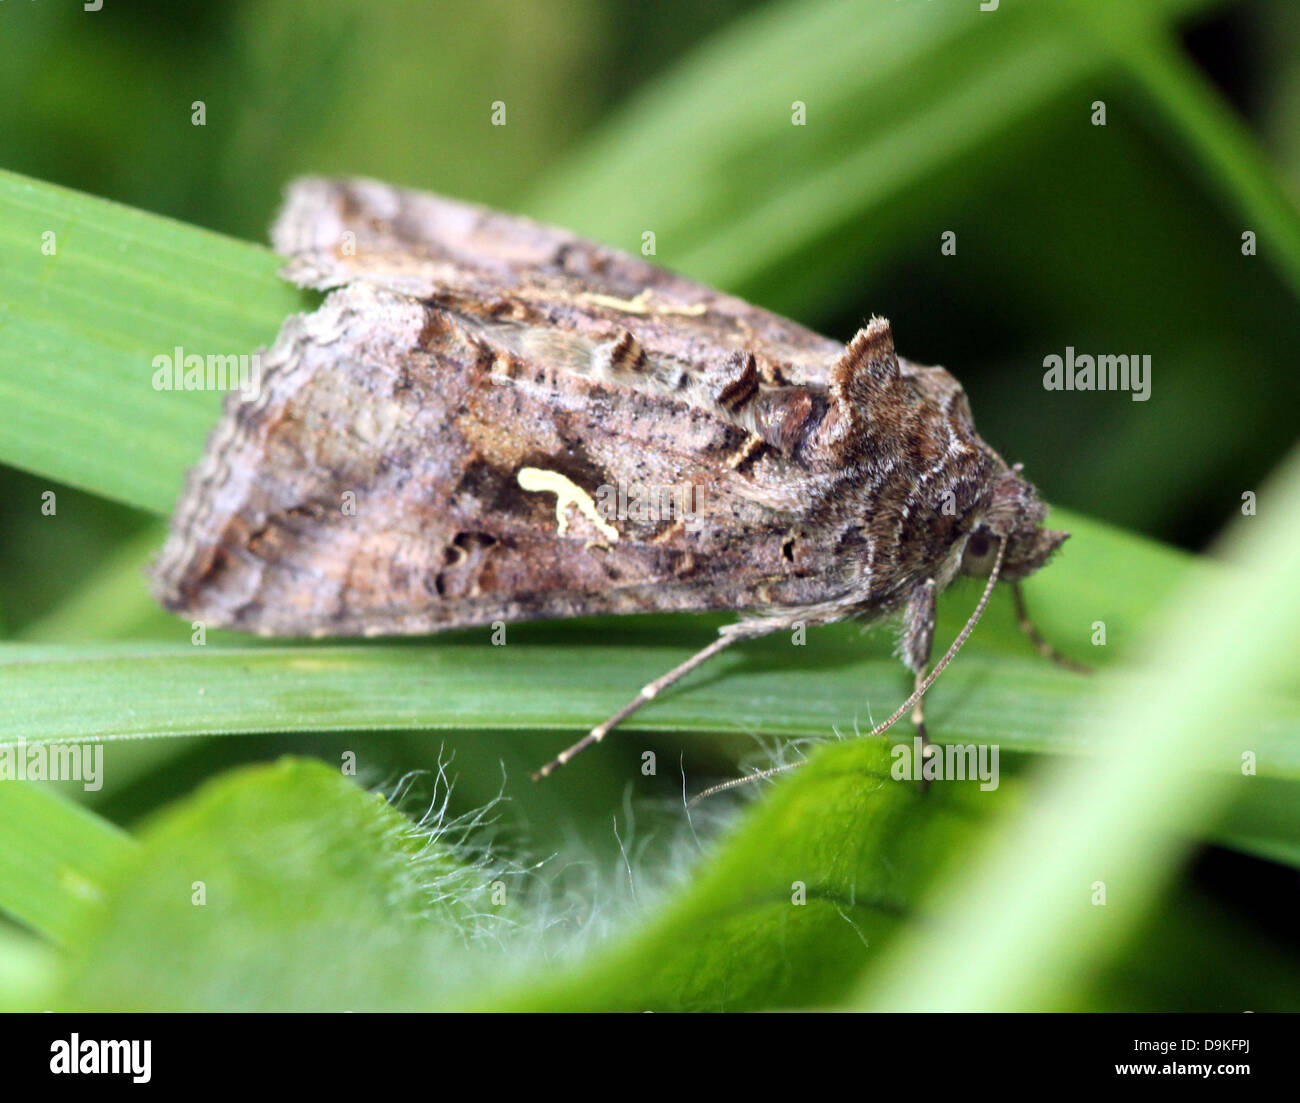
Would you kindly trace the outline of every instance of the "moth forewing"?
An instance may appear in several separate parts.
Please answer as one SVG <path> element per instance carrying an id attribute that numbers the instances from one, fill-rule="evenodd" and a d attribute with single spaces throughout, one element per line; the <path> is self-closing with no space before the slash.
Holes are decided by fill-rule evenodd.
<path id="1" fill-rule="evenodd" d="M 905 660 L 921 688 L 933 638 L 934 599 L 962 566 L 971 533 L 991 535 L 1006 576 L 1017 579 L 1040 567 L 1065 534 L 1046 534 L 1033 488 L 977 436 L 962 387 L 944 370 L 899 360 L 888 323 L 875 318 L 843 347 L 773 314 L 569 233 L 473 206 L 365 181 L 306 180 L 294 185 L 272 236 L 298 283 L 331 291 L 317 312 L 290 317 L 265 358 L 261 392 L 253 402 L 234 394 L 175 510 L 171 532 L 154 572 L 155 593 L 166 607 L 211 624 L 277 636 L 418 634 L 494 622 L 651 611 L 735 610 L 747 616 L 684 666 L 649 684 L 630 706 L 593 730 L 579 747 L 597 741 L 634 708 L 729 644 L 792 623 L 903 615 Z"/>

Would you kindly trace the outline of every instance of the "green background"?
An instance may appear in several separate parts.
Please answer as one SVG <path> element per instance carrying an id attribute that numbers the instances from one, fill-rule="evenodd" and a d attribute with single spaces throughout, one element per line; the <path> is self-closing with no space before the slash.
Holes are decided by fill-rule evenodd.
<path id="1" fill-rule="evenodd" d="M 1300 709 L 1286 537 L 1287 455 L 1295 440 L 1300 273 L 1300 10 L 1283 0 L 1123 2 L 888 0 L 622 4 L 603 2 L 113 4 L 98 11 L 13 0 L 0 7 L 0 169 L 0 247 L 0 739 L 167 737 L 108 744 L 102 792 L 0 789 L 0 903 L 16 920 L 0 938 L 0 970 L 19 1006 L 868 1006 L 1300 1008 L 1294 867 L 1300 863 Z M 967 388 L 982 435 L 1033 479 L 1076 536 L 1029 592 L 1054 642 L 1109 672 L 1084 682 L 1034 659 L 1001 599 L 932 696 L 937 737 L 999 742 L 1006 779 L 998 794 L 899 792 L 878 747 L 837 745 L 755 808 L 714 801 L 685 822 L 679 761 L 695 790 L 765 738 L 846 735 L 907 692 L 887 634 L 844 627 L 747 648 L 647 711 L 636 727 L 539 789 L 526 771 L 708 637 L 717 617 L 513 627 L 503 662 L 476 635 L 340 648 L 270 647 L 213 632 L 208 651 L 150 604 L 141 573 L 217 409 L 217 395 L 159 395 L 147 386 L 151 356 L 172 349 L 241 352 L 271 340 L 283 315 L 312 301 L 276 281 L 265 233 L 285 183 L 302 172 L 371 176 L 530 214 L 632 251 L 654 229 L 658 261 L 846 340 L 871 313 L 889 316 L 902 354 L 951 368 Z M 1045 391 L 1042 359 L 1066 349 L 1152 356 L 1152 397 Z M 990 936 L 931 977 L 905 971 L 920 902 Z M 400 816 L 310 762 L 225 772 L 287 754 L 337 763 L 355 753 L 361 782 L 399 798 Z M 1097 852 L 1052 855 L 998 834 L 1018 822 L 1044 841 L 1091 833 Z M 414 842 L 410 823 L 447 794 L 427 771 L 454 757 L 452 794 Z M 977 595 L 959 587 L 946 602 L 941 642 L 950 639 Z M 198 879 L 228 888 L 201 911 L 177 887 Z M 1052 937 L 999 948 L 992 933 L 1043 929 Z M 1259 751 L 1259 777 L 1233 777 L 1242 746 Z M 1258 534 L 1240 511 L 1244 491 L 1259 494 Z M 1107 912 L 1090 903 L 1094 879 L 1115 889 Z M 58 231 L 58 258 L 39 255 L 44 230 Z M 508 882 L 509 911 L 480 896 Z M 810 905 L 789 903 L 793 882 L 809 884 Z M 658 753 L 657 777 L 639 771 L 644 749 Z M 1242 256 L 1242 231 L 1258 234 L 1258 256 Z M 1214 543 L 1235 518 L 1236 543 Z"/>

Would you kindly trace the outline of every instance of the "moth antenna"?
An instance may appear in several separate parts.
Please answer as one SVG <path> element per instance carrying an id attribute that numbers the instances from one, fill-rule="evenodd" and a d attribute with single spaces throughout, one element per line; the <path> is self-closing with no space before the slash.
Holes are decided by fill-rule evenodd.
<path id="1" fill-rule="evenodd" d="M 895 724 L 925 693 L 962 647 L 983 615 L 1001 570 L 1006 544 L 1006 538 L 1000 538 L 996 558 L 986 586 L 978 603 L 962 629 L 941 659 L 926 678 L 891 716 L 868 732 L 864 738 L 870 738 L 882 734 Z M 716 785 L 701 792 L 690 802 L 690 806 L 703 799 L 716 793 L 765 779 L 780 773 L 795 769 L 803 763 L 793 763 L 757 772 L 753 774 Z"/>
<path id="2" fill-rule="evenodd" d="M 983 615 L 1001 570 L 1006 546 L 1006 538 L 1000 538 L 997 553 L 989 579 L 979 601 L 963 628 L 941 659 L 926 678 L 891 716 L 867 733 L 867 738 L 882 734 L 888 729 L 921 698 L 962 647 Z"/>
<path id="3" fill-rule="evenodd" d="M 1011 584 L 1016 616 L 1019 628 L 1040 655 L 1058 665 L 1074 672 L 1087 675 L 1094 673 L 1093 668 L 1069 658 L 1061 653 L 1042 636 L 1030 616 L 1025 601 L 1022 584 L 1018 579 Z"/>

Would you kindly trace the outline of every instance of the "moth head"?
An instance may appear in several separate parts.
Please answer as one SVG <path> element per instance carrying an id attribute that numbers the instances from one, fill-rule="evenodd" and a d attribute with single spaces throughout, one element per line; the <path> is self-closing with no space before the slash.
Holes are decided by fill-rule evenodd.
<path id="1" fill-rule="evenodd" d="M 1069 536 L 1068 532 L 1044 529 L 1041 525 L 1048 509 L 1038 498 L 1035 487 L 1020 476 L 1022 466 L 1018 464 L 1004 472 L 996 484 L 990 506 L 970 533 L 963 554 L 962 573 L 986 578 L 992 570 L 1000 538 L 1006 543 L 1000 578 L 1010 581 L 1022 579 L 1040 569 Z"/>

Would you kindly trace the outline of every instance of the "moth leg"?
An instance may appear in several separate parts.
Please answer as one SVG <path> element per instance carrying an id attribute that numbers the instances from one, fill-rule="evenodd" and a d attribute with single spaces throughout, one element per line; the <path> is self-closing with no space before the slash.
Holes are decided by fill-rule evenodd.
<path id="1" fill-rule="evenodd" d="M 725 627 L 717 640 L 659 678 L 645 685 L 635 697 L 608 719 L 595 727 L 585 736 L 533 774 L 534 781 L 546 777 L 587 748 L 603 740 L 610 731 L 671 685 L 711 658 L 739 640 L 757 638 L 777 630 L 784 623 L 777 618 L 770 621 L 749 621 Z"/>
<path id="2" fill-rule="evenodd" d="M 1068 658 L 1056 650 L 1039 632 L 1029 616 L 1020 581 L 1014 581 L 1011 586 L 1018 625 L 1023 634 L 1027 637 L 1039 655 L 1065 668 L 1081 674 L 1090 674 L 1094 672 L 1091 667 Z"/>
<path id="3" fill-rule="evenodd" d="M 902 642 L 902 656 L 906 665 L 914 674 L 914 691 L 919 689 L 925 680 L 931 656 L 937 615 L 937 587 L 934 579 L 929 579 L 912 590 L 904 614 L 904 632 Z M 911 717 L 915 729 L 922 741 L 922 754 L 927 756 L 932 753 L 924 718 L 924 696 L 917 698 Z M 923 781 L 923 788 L 929 784 Z"/>

